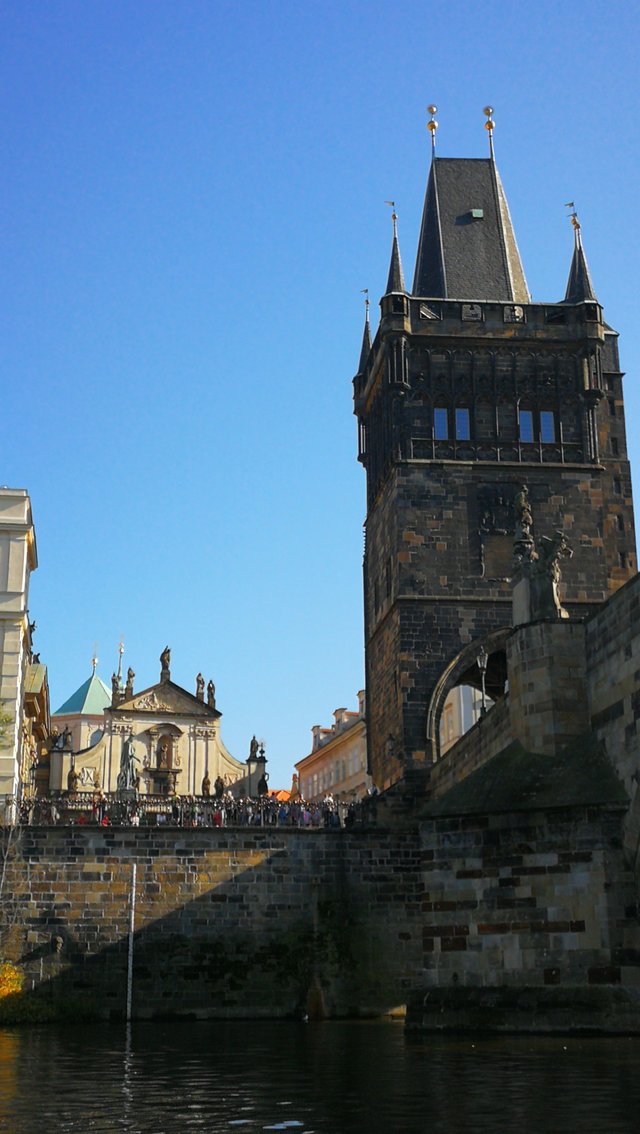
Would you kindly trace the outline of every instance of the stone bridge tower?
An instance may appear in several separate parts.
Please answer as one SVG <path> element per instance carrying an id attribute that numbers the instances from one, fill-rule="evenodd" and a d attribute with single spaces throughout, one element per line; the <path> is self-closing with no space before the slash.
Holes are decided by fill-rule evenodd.
<path id="1" fill-rule="evenodd" d="M 565 297 L 559 302 L 531 303 L 504 191 L 491 149 L 488 159 L 433 158 L 429 174 L 412 291 L 405 286 L 395 216 L 391 263 L 379 327 L 372 342 L 367 316 L 354 396 L 359 436 L 359 456 L 367 476 L 366 544 L 364 562 L 366 676 L 370 772 L 380 789 L 389 785 L 418 763 L 429 764 L 437 755 L 438 696 L 447 667 L 457 674 L 453 684 L 477 679 L 476 653 L 483 642 L 489 651 L 488 692 L 497 697 L 504 691 L 503 642 L 511 621 L 511 571 L 515 497 L 523 484 L 528 487 L 537 537 L 562 528 L 575 552 L 563 575 L 563 602 L 572 617 L 583 617 L 636 572 L 630 474 L 626 449 L 622 384 L 616 334 L 606 323 L 593 287 L 575 214 L 573 254 Z"/>

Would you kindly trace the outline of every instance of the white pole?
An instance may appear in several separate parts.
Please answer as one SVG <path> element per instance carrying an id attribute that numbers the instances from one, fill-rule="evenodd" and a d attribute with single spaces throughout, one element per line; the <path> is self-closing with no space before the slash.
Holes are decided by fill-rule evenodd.
<path id="1" fill-rule="evenodd" d="M 132 869 L 130 900 L 129 930 L 128 945 L 127 989 L 126 1019 L 128 1023 L 131 1019 L 132 1008 L 133 962 L 134 929 L 135 917 L 136 887 L 136 876 L 137 866 L 133 862 Z"/>

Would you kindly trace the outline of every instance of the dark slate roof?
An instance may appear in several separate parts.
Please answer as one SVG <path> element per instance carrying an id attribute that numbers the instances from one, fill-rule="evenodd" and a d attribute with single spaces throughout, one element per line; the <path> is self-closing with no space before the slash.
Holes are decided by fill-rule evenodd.
<path id="1" fill-rule="evenodd" d="M 528 303 L 530 298 L 504 191 L 493 159 L 433 158 L 426 193 L 412 294 L 420 297 L 451 298 L 469 300 L 492 300 Z"/>
<path id="2" fill-rule="evenodd" d="M 388 279 L 385 294 L 396 293 L 405 293 L 406 289 L 400 253 L 394 213 L 394 229 L 391 258 Z"/>
<path id="3" fill-rule="evenodd" d="M 574 249 L 564 302 L 571 303 L 577 303 L 589 300 L 597 300 L 583 247 L 579 229 L 576 229 Z"/>
<path id="4" fill-rule="evenodd" d="M 585 805 L 628 805 L 628 797 L 602 746 L 593 734 L 587 734 L 570 744 L 556 757 L 528 752 L 516 741 L 452 788 L 441 798 L 430 803 L 422 814 L 424 818 L 470 814 L 481 814 Z"/>
<path id="5" fill-rule="evenodd" d="M 357 374 L 361 374 L 365 368 L 371 349 L 371 338 L 369 317 L 369 313 L 367 309 L 363 334 L 362 344 Z"/>

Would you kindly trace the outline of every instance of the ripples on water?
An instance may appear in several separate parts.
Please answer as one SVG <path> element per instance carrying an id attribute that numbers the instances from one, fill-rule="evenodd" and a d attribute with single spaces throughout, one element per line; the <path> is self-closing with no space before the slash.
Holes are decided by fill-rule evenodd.
<path id="1" fill-rule="evenodd" d="M 186 1132 L 245 1134 L 277 1130 L 300 1134 L 386 1134 L 397 1131 L 405 1134 L 499 1134 L 624 1134 L 640 1129 L 640 1039 L 461 1038 L 407 1037 L 399 1024 L 353 1023 L 298 1024 L 281 1022 L 179 1023 L 115 1027 L 99 1026 L 0 1031 L 0 1129 L 15 1134 L 61 1134 L 74 1131 L 102 1134 L 180 1134 Z"/>

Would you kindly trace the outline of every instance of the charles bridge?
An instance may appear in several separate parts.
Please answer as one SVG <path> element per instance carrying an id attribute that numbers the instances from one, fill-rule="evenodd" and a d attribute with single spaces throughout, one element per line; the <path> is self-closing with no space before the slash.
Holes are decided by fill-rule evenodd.
<path id="1" fill-rule="evenodd" d="M 362 1016 L 406 1009 L 409 1026 L 640 1031 L 640 929 L 638 921 L 637 856 L 640 839 L 638 789 L 638 681 L 640 577 L 636 576 L 584 622 L 538 621 L 515 628 L 506 642 L 509 693 L 431 768 L 415 766 L 352 827 L 227 826 L 215 827 L 60 825 L 5 828 L 4 924 L 5 954 L 25 967 L 33 996 L 68 1003 L 78 997 L 99 1016 L 120 1018 L 126 1013 L 127 968 L 131 956 L 131 1014 L 136 1017 Z"/>

